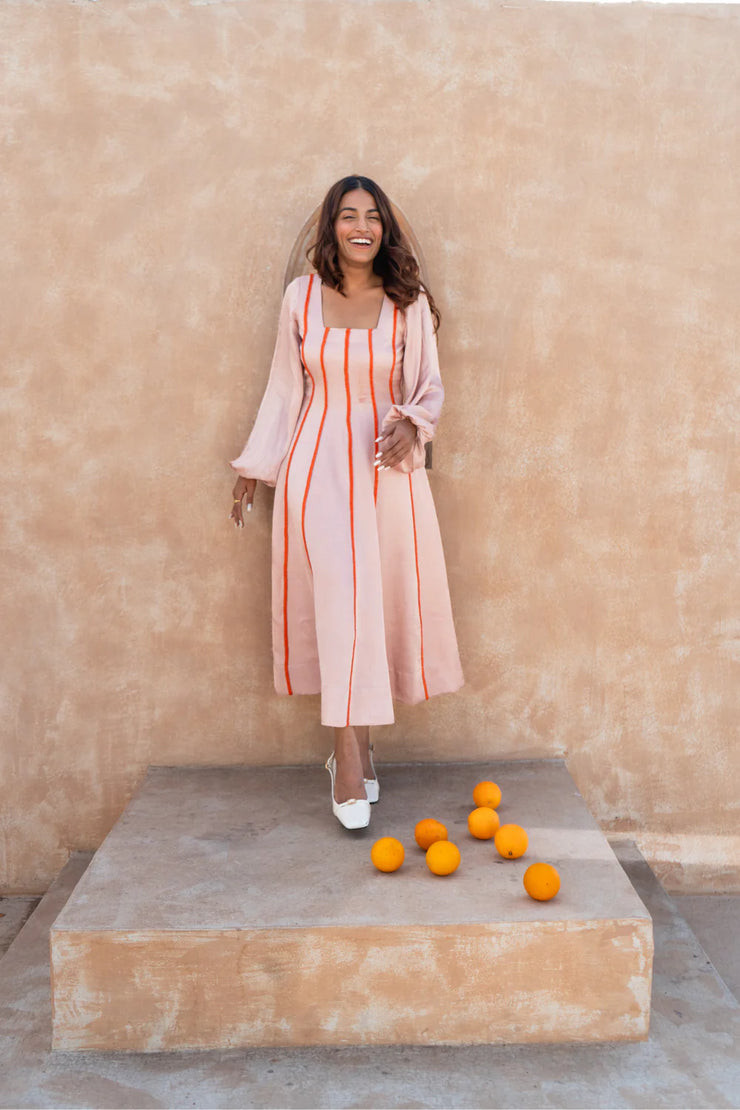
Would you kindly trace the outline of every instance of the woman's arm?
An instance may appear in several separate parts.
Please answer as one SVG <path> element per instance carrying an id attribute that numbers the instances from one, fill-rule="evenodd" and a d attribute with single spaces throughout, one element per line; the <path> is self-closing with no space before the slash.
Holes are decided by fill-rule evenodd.
<path id="1" fill-rule="evenodd" d="M 274 487 L 280 466 L 288 449 L 298 417 L 303 397 L 303 372 L 300 354 L 299 314 L 297 310 L 300 278 L 287 287 L 282 303 L 275 346 L 267 386 L 251 432 L 243 451 L 230 464 L 239 476 L 233 490 L 234 503 L 231 517 L 238 526 L 244 521 L 241 515 L 241 499 L 246 491 L 248 509 L 252 502 L 257 479 Z"/>
<path id="2" fill-rule="evenodd" d="M 426 296 L 422 292 L 416 301 L 406 311 L 406 334 L 403 369 L 403 403 L 391 407 L 383 422 L 383 433 L 378 444 L 380 451 L 379 465 L 397 465 L 404 473 L 425 465 L 425 444 L 433 437 L 443 404 L 444 392 L 440 376 L 437 346 L 432 316 Z"/>

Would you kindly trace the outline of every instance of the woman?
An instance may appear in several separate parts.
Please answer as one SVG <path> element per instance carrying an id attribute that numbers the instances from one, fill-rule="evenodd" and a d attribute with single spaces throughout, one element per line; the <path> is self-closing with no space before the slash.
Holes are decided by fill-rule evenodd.
<path id="1" fill-rule="evenodd" d="M 316 273 L 293 280 L 284 295 L 269 382 L 251 434 L 242 454 L 231 463 L 237 474 L 230 520 L 243 527 L 242 501 L 251 511 L 257 480 L 276 487 L 273 522 L 273 648 L 275 687 L 280 694 L 321 694 L 321 723 L 334 728 L 335 748 L 326 765 L 332 780 L 332 811 L 346 828 L 366 827 L 379 792 L 368 727 L 394 722 L 392 698 L 411 703 L 459 688 L 463 681 L 452 619 L 439 530 L 424 463 L 426 442 L 432 437 L 443 402 L 435 336 L 439 315 L 430 293 L 420 284 L 418 267 L 383 191 L 367 177 L 352 176 L 335 183 L 324 200 L 315 243 L 309 251 Z"/>

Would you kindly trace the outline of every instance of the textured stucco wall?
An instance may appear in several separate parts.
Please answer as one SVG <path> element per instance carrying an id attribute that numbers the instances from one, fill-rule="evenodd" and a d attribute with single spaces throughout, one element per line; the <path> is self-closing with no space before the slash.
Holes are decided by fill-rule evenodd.
<path id="1" fill-rule="evenodd" d="M 286 260 L 304 221 L 335 177 L 356 169 L 380 179 L 419 235 L 442 314 L 441 353 L 448 398 L 433 471 L 467 683 L 461 694 L 398 713 L 398 725 L 376 735 L 381 760 L 563 755 L 594 813 L 609 830 L 633 834 L 671 884 L 737 886 L 740 658 L 738 392 L 740 7 L 339 0 L 246 0 L 235 2 L 8 0 L 0 6 L 2 158 L 0 221 L 3 481 L 0 485 L 2 669 L 0 887 L 41 890 L 73 849 L 97 846 L 150 763 L 299 762 L 323 758 L 332 741 L 319 725 L 317 699 L 279 699 L 272 693 L 269 636 L 269 498 L 262 496 L 243 534 L 228 525 L 231 477 L 225 461 L 241 448 L 264 385 Z"/>

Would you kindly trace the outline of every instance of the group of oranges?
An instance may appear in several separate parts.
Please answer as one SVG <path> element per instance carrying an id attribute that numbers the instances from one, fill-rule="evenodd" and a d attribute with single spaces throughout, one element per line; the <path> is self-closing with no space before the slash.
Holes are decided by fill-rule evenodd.
<path id="1" fill-rule="evenodd" d="M 473 789 L 474 808 L 468 816 L 468 829 L 473 837 L 480 840 L 493 840 L 497 850 L 504 859 L 517 859 L 524 855 L 528 846 L 528 835 L 521 826 L 514 824 L 501 824 L 497 810 L 502 798 L 502 792 L 495 782 L 481 781 Z M 433 818 L 425 818 L 416 824 L 414 834 L 417 845 L 426 853 L 426 862 L 432 874 L 444 876 L 456 871 L 461 861 L 460 849 L 448 839 L 448 830 L 443 823 Z M 551 864 L 539 862 L 530 866 L 524 874 L 523 883 L 526 892 L 535 900 L 546 901 L 554 897 L 560 889 L 560 876 Z M 376 868 L 383 872 L 396 872 L 404 862 L 405 850 L 401 841 L 393 837 L 382 837 L 372 845 L 371 859 Z"/>

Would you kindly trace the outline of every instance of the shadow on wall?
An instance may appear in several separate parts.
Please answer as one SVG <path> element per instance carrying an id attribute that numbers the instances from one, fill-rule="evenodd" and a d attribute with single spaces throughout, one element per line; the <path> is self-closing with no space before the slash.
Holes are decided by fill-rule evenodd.
<path id="1" fill-rule="evenodd" d="M 305 254 L 314 241 L 321 209 L 319 204 L 303 226 L 296 239 L 289 258 L 284 277 L 283 290 L 295 278 L 313 272 L 313 267 Z M 423 284 L 428 284 L 427 268 L 420 244 L 407 219 L 394 203 L 390 202 L 392 209 L 401 229 L 407 240 L 418 263 Z"/>

